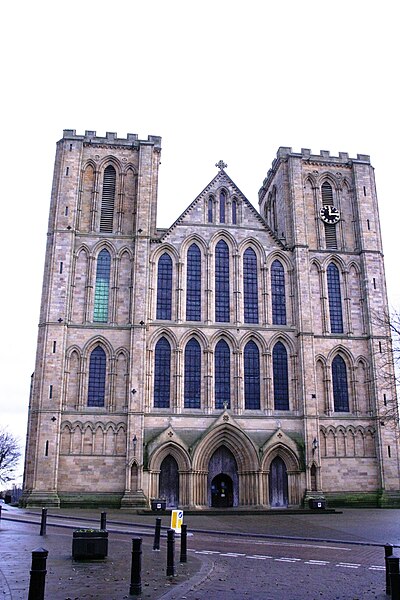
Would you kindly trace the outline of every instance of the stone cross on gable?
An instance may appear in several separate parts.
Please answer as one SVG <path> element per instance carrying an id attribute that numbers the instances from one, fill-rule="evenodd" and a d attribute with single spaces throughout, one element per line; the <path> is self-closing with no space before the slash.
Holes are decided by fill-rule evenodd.
<path id="1" fill-rule="evenodd" d="M 225 169 L 228 165 L 221 160 L 214 165 L 221 170 Z"/>

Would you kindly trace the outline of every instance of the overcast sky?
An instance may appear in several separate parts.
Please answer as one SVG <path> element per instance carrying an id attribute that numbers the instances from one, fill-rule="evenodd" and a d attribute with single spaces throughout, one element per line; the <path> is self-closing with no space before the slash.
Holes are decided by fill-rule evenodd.
<path id="1" fill-rule="evenodd" d="M 399 91 L 399 34 L 394 2 L 361 0 L 311 1 L 223 1 L 134 0 L 24 1 L 6 3 L 2 10 L 2 86 L 1 139 L 3 244 L 1 269 L 3 318 L 0 371 L 0 423 L 20 438 L 24 447 L 30 379 L 34 366 L 48 215 L 56 143 L 65 129 L 75 129 L 78 135 L 92 129 L 102 136 L 109 130 L 124 138 L 129 131 L 146 140 L 149 134 L 162 136 L 162 163 L 160 169 L 158 226 L 170 225 L 218 172 L 214 165 L 222 158 L 228 165 L 227 172 L 250 201 L 258 208 L 257 194 L 279 146 L 290 146 L 295 152 L 309 147 L 314 154 L 326 149 L 336 156 L 341 152 L 369 154 L 376 173 L 390 305 L 400 308 L 399 246 L 396 242 L 399 236 Z"/>

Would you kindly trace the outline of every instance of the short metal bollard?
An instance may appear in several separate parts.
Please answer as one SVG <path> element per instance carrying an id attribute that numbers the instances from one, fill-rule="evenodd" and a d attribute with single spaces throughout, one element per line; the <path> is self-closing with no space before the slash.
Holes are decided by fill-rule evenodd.
<path id="1" fill-rule="evenodd" d="M 172 529 L 168 529 L 167 534 L 167 563 L 166 576 L 175 576 L 174 554 L 175 540 L 175 531 Z"/>
<path id="2" fill-rule="evenodd" d="M 153 551 L 159 551 L 160 549 L 160 544 L 161 526 L 161 522 L 162 520 L 159 516 L 156 520 L 154 536 L 153 547 Z"/>
<path id="3" fill-rule="evenodd" d="M 2 511 L 2 507 L 0 504 L 0 523 L 1 521 Z"/>
<path id="4" fill-rule="evenodd" d="M 40 532 L 40 536 L 42 536 L 46 535 L 47 517 L 47 510 L 46 508 L 42 508 L 41 517 Z"/>
<path id="5" fill-rule="evenodd" d="M 181 528 L 181 538 L 180 559 L 180 563 L 186 563 L 187 561 L 187 525 L 182 523 Z"/>
<path id="6" fill-rule="evenodd" d="M 400 584 L 399 557 L 391 555 L 387 559 L 389 568 L 390 580 L 391 596 L 391 600 L 400 600 Z"/>
<path id="7" fill-rule="evenodd" d="M 107 528 L 107 513 L 105 512 L 101 512 L 100 525 L 100 529 L 102 530 L 106 530 Z"/>
<path id="8" fill-rule="evenodd" d="M 136 537 L 138 538 L 132 538 L 132 552 L 131 573 L 130 592 L 129 590 L 130 595 L 140 595 L 142 591 L 141 578 L 141 565 L 142 551 L 141 547 L 142 543 L 142 538 Z"/>
<path id="9" fill-rule="evenodd" d="M 387 562 L 388 557 L 392 556 L 393 552 L 393 546 L 390 544 L 385 544 L 384 548 L 385 554 L 385 565 L 386 587 L 386 593 L 388 596 L 391 592 L 390 578 L 389 567 L 388 560 Z"/>
<path id="10" fill-rule="evenodd" d="M 38 548 L 32 551 L 32 562 L 30 574 L 30 580 L 28 600 L 44 600 L 45 584 L 46 572 L 47 574 L 46 564 L 48 552 L 45 548 Z"/>

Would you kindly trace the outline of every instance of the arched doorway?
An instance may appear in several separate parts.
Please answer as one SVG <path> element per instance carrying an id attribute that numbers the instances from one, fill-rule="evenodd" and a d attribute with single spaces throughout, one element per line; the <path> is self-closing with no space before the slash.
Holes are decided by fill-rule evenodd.
<path id="1" fill-rule="evenodd" d="M 160 467 L 159 484 L 159 498 L 165 498 L 167 507 L 177 507 L 179 502 L 179 475 L 177 462 L 170 454 L 163 459 Z"/>
<path id="2" fill-rule="evenodd" d="M 211 506 L 217 508 L 225 508 L 233 506 L 233 483 L 231 477 L 223 473 L 213 478 L 211 485 Z"/>
<path id="3" fill-rule="evenodd" d="M 223 507 L 238 506 L 239 502 L 239 482 L 237 464 L 235 457 L 229 449 L 224 446 L 220 446 L 214 453 L 209 461 L 208 472 L 208 505 L 215 507 Z"/>
<path id="4" fill-rule="evenodd" d="M 286 465 L 281 457 L 277 456 L 271 463 L 269 477 L 269 500 L 271 508 L 284 507 L 288 507 L 288 481 Z"/>

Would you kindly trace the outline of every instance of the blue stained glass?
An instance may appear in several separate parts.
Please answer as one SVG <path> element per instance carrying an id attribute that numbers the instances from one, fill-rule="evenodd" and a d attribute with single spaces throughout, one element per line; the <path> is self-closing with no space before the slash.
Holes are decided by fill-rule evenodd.
<path id="1" fill-rule="evenodd" d="M 237 202 L 238 201 L 234 200 L 232 202 L 232 224 L 237 224 Z"/>
<path id="2" fill-rule="evenodd" d="M 108 322 L 109 291 L 111 259 L 109 252 L 104 248 L 99 254 L 97 260 L 96 278 L 94 300 L 93 322 Z"/>
<path id="3" fill-rule="evenodd" d="M 188 249 L 187 258 L 187 279 L 186 312 L 186 320 L 193 321 L 201 321 L 201 253 L 199 248 L 196 244 L 192 244 Z"/>
<path id="4" fill-rule="evenodd" d="M 158 262 L 157 296 L 157 304 L 156 319 L 171 320 L 172 308 L 172 258 L 165 252 L 160 258 Z"/>
<path id="5" fill-rule="evenodd" d="M 349 412 L 348 382 L 347 379 L 347 371 L 345 362 L 341 356 L 337 356 L 333 359 L 332 366 L 333 394 L 334 398 L 334 412 Z"/>
<path id="6" fill-rule="evenodd" d="M 229 409 L 230 405 L 230 350 L 228 345 L 225 340 L 220 340 L 216 345 L 214 358 L 215 364 L 214 370 L 215 384 L 215 409 L 222 409 L 224 406 L 224 402 L 226 402 Z"/>
<path id="7" fill-rule="evenodd" d="M 215 318 L 216 322 L 230 322 L 230 308 L 229 285 L 229 250 L 225 241 L 221 240 L 216 246 L 215 261 Z"/>
<path id="8" fill-rule="evenodd" d="M 342 310 L 341 295 L 339 271 L 335 264 L 332 263 L 328 266 L 327 273 L 328 293 L 331 330 L 332 333 L 343 333 L 343 321 Z"/>
<path id="9" fill-rule="evenodd" d="M 106 365 L 106 355 L 104 350 L 98 345 L 92 352 L 90 356 L 89 369 L 88 394 L 88 407 L 103 407 L 105 402 Z"/>
<path id="10" fill-rule="evenodd" d="M 190 339 L 185 348 L 184 365 L 184 408 L 201 408 L 201 351 L 200 344 L 194 339 Z"/>
<path id="11" fill-rule="evenodd" d="M 169 408 L 170 404 L 170 380 L 171 358 L 171 348 L 167 339 L 163 337 L 157 342 L 155 349 L 154 383 L 154 408 Z"/>
<path id="12" fill-rule="evenodd" d="M 274 347 L 273 352 L 273 376 L 274 398 L 274 406 L 275 410 L 289 410 L 289 400 L 288 377 L 288 361 L 286 348 L 281 342 L 277 342 Z"/>
<path id="13" fill-rule="evenodd" d="M 224 190 L 223 189 L 220 193 L 220 223 L 225 223 L 226 205 L 226 194 Z"/>
<path id="14" fill-rule="evenodd" d="M 246 344 L 244 351 L 244 380 L 245 402 L 245 409 L 260 409 L 260 360 L 258 347 L 252 340 Z"/>
<path id="15" fill-rule="evenodd" d="M 244 252 L 243 262 L 244 288 L 244 323 L 258 323 L 258 285 L 257 262 L 257 258 L 253 249 L 249 248 Z"/>
<path id="16" fill-rule="evenodd" d="M 272 303 L 272 320 L 273 324 L 282 325 L 286 325 L 286 309 L 285 286 L 285 278 L 284 269 L 279 260 L 275 260 L 271 266 L 271 281 Z"/>
<path id="17" fill-rule="evenodd" d="M 208 200 L 208 222 L 211 223 L 213 222 L 213 197 L 210 197 Z"/>

